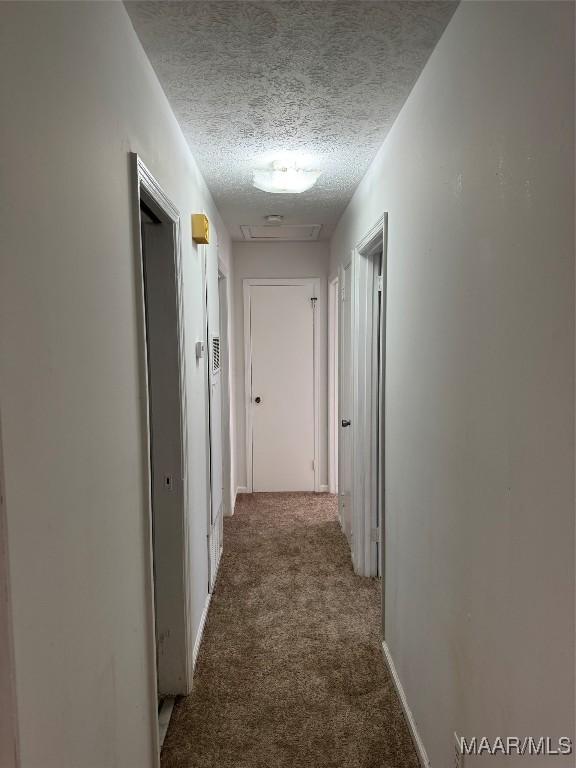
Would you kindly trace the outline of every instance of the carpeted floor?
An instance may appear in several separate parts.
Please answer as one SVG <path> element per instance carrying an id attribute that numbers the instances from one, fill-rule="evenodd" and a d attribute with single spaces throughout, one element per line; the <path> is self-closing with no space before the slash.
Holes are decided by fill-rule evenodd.
<path id="1" fill-rule="evenodd" d="M 353 575 L 348 546 L 336 518 L 336 498 L 325 494 L 277 494 L 239 495 L 235 515 L 225 521 L 225 549 L 198 659 L 193 694 L 177 701 L 162 752 L 162 768 L 418 768 L 418 762 L 395 690 L 384 663 L 379 638 L 379 583 Z"/>

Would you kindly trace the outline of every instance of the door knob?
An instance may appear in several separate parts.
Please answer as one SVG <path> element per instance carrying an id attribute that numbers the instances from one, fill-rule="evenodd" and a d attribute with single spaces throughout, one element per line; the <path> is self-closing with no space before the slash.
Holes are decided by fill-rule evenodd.
<path id="1" fill-rule="evenodd" d="M 255 397 L 255 403 L 259 404 L 260 402 L 261 404 L 261 398 L 262 397 L 259 396 Z"/>
<path id="2" fill-rule="evenodd" d="M 351 421 L 346 419 L 342 419 L 341 424 L 342 427 L 348 427 L 351 425 Z"/>

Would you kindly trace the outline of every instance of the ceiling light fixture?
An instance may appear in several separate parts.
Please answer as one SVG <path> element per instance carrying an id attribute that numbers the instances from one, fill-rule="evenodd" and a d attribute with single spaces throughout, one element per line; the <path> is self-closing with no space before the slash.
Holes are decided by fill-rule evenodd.
<path id="1" fill-rule="evenodd" d="M 264 218 L 268 225 L 279 225 L 283 223 L 284 216 L 280 214 L 267 214 Z"/>
<path id="2" fill-rule="evenodd" d="M 263 191 L 273 193 L 286 193 L 299 194 L 311 188 L 316 182 L 320 175 L 321 171 L 299 168 L 295 161 L 287 161 L 279 160 L 274 162 L 269 169 L 254 169 L 253 174 L 253 183 L 255 187 Z"/>

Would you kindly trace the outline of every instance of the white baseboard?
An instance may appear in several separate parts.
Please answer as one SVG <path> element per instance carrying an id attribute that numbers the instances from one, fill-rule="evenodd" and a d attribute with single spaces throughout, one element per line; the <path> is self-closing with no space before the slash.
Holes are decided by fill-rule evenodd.
<path id="1" fill-rule="evenodd" d="M 397 671 L 390 651 L 385 640 L 382 645 L 384 656 L 402 706 L 414 743 L 421 767 L 424 768 L 430 768 L 430 764 L 428 756 L 421 738 L 418 732 L 416 724 L 407 701 L 406 696 Z"/>
<path id="2" fill-rule="evenodd" d="M 330 490 L 329 489 L 328 485 L 326 485 L 322 484 L 321 486 L 320 484 L 319 491 L 321 493 L 326 493 Z"/>
<path id="3" fill-rule="evenodd" d="M 170 722 L 176 697 L 170 696 L 164 699 L 162 706 L 158 714 L 159 745 L 161 750 L 163 745 Z"/>
<path id="4" fill-rule="evenodd" d="M 204 631 L 206 621 L 211 600 L 212 593 L 208 593 L 201 618 L 193 650 L 192 661 L 192 674 L 194 674 L 196 664 Z"/>

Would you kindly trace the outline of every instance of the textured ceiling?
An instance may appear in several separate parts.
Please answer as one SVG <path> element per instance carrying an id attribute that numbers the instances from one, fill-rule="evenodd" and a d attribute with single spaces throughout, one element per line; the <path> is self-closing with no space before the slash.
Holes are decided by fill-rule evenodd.
<path id="1" fill-rule="evenodd" d="M 391 2 L 320 0 L 314 2 L 226 0 L 176 2 L 148 0 L 124 3 L 220 210 L 234 238 L 242 239 L 240 225 L 260 223 L 267 213 L 283 213 L 286 223 L 322 224 L 321 238 L 329 235 L 387 133 L 455 9 L 455 2 Z M 314 188 L 300 195 L 272 195 L 252 187 L 252 169 L 266 165 L 277 153 L 297 152 L 308 158 L 308 165 L 323 172 Z"/>

